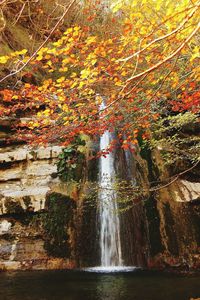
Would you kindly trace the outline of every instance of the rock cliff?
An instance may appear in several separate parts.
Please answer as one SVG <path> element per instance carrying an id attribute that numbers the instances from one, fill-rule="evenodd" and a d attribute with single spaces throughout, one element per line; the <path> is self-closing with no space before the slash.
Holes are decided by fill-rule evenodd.
<path id="1" fill-rule="evenodd" d="M 148 222 L 149 240 L 150 249 L 149 266 L 164 269 L 164 268 L 185 270 L 200 269 L 200 193 L 199 166 L 194 169 L 180 176 L 171 176 L 169 184 L 163 185 L 163 188 L 156 188 L 151 194 L 145 205 Z M 163 180 L 169 178 L 170 174 L 169 170 L 164 166 L 164 162 L 159 151 L 155 151 L 148 160 L 150 159 L 152 163 L 149 164 L 151 176 L 151 181 Z"/>
<path id="2" fill-rule="evenodd" d="M 97 179 L 97 161 L 86 162 L 84 173 L 84 180 L 80 182 L 65 183 L 61 182 L 57 175 L 57 159 L 63 148 L 56 146 L 33 148 L 18 141 L 16 136 L 10 144 L 6 143 L 5 135 L 12 135 L 11 131 L 12 123 L 4 119 L 1 123 L 0 174 L 0 270 L 53 269 L 73 268 L 98 265 L 99 259 L 97 208 L 97 191 L 91 189 L 91 183 Z M 128 211 L 123 206 L 120 218 L 121 222 L 122 249 L 124 258 L 124 263 L 159 269 L 191 270 L 200 268 L 200 212 L 199 208 L 200 194 L 200 184 L 197 167 L 195 175 L 192 171 L 179 177 L 166 187 L 156 189 L 150 193 L 145 191 L 142 197 L 133 196 L 133 200 Z M 149 181 L 157 181 L 169 177 L 169 172 L 165 169 L 159 151 L 154 152 L 142 157 L 138 154 L 128 160 L 124 152 L 116 151 L 116 169 L 121 179 L 133 180 L 147 191 L 149 187 Z"/>

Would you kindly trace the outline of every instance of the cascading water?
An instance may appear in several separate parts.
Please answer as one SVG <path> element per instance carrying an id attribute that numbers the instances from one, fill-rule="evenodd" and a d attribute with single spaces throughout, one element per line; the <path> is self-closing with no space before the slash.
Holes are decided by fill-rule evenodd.
<path id="1" fill-rule="evenodd" d="M 116 165 L 118 165 L 115 160 L 116 152 L 109 152 L 104 158 L 103 154 L 100 158 L 99 169 L 99 191 L 98 195 L 99 211 L 100 239 L 99 245 L 101 257 L 100 266 L 84 268 L 84 270 L 88 272 L 101 272 L 105 273 L 110 272 L 132 272 L 139 268 L 135 266 L 126 265 L 122 262 L 129 262 L 126 257 L 129 250 L 127 247 L 124 253 L 124 244 L 127 243 L 126 239 L 122 241 L 120 237 L 120 229 L 130 229 L 129 224 L 133 224 L 133 220 L 127 223 L 123 221 L 124 217 L 120 220 L 119 218 L 117 198 L 117 193 L 115 189 Z M 114 135 L 107 130 L 100 138 L 100 151 L 106 151 L 110 145 L 114 137 Z M 129 171 L 127 177 L 133 184 L 135 183 L 131 173 L 131 166 L 127 165 L 126 160 L 129 160 L 128 154 L 125 154 L 124 161 Z M 103 101 L 100 107 L 100 112 L 105 109 L 105 105 Z M 131 252 L 129 256 L 130 256 L 134 253 Z M 123 254 L 123 261 L 122 258 L 122 252 Z M 136 239 L 137 241 L 137 237 L 135 234 Z M 123 240 L 124 236 L 122 236 Z M 131 228 L 134 231 L 132 227 Z"/>
<path id="2" fill-rule="evenodd" d="M 116 196 L 116 192 L 114 189 L 114 179 L 115 175 L 114 162 L 114 156 L 112 152 L 111 152 L 105 156 L 107 157 L 101 156 L 100 160 L 99 171 L 99 181 L 100 191 L 98 197 L 99 197 L 100 223 L 100 240 L 101 262 L 101 267 L 111 267 L 122 266 L 121 242 L 120 237 L 120 223 L 118 213 L 118 208 Z M 100 150 L 102 151 L 108 148 L 112 140 L 112 135 L 109 131 L 105 131 L 103 135 L 100 138 Z M 101 109 L 102 109 L 106 106 L 102 102 Z"/>

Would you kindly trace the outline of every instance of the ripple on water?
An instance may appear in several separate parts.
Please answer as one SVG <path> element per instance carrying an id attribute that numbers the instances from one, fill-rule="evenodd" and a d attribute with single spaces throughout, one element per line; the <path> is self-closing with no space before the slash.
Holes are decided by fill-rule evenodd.
<path id="1" fill-rule="evenodd" d="M 82 269 L 82 271 L 88 272 L 101 273 L 113 273 L 128 272 L 132 272 L 137 270 L 141 270 L 141 268 L 132 266 L 107 266 L 109 267 L 103 266 L 105 267 L 101 266 L 97 266 L 95 267 L 91 267 Z"/>

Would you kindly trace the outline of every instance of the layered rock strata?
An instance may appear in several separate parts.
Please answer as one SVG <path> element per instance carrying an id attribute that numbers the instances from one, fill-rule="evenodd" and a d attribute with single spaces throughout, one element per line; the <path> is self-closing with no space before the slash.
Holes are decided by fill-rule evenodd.
<path id="1" fill-rule="evenodd" d="M 0 269 L 4 270 L 21 269 L 40 269 L 71 268 L 74 264 L 73 260 L 68 258 L 51 256 L 45 248 L 44 228 L 41 227 L 41 215 L 48 211 L 47 202 L 47 196 L 52 193 L 50 186 L 59 180 L 53 178 L 57 170 L 56 159 L 61 151 L 61 147 L 55 146 L 44 148 L 32 149 L 25 146 L 18 146 L 16 147 L 5 147 L 0 150 Z"/>

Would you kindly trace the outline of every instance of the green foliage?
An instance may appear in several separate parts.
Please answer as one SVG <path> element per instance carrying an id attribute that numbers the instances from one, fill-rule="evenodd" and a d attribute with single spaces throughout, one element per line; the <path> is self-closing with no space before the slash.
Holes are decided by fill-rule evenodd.
<path id="1" fill-rule="evenodd" d="M 152 149 L 158 148 L 164 160 L 167 165 L 171 165 L 181 160 L 191 162 L 195 162 L 199 160 L 200 154 L 200 137 L 198 133 L 200 131 L 199 118 L 197 114 L 188 112 L 184 113 L 180 113 L 178 114 L 160 118 L 153 126 L 152 131 L 153 133 L 148 145 Z"/>
<path id="2" fill-rule="evenodd" d="M 59 160 L 57 164 L 58 174 L 61 180 L 65 181 L 76 180 L 78 181 L 81 180 L 83 174 L 83 170 L 85 162 L 85 154 L 81 152 L 80 146 L 85 146 L 86 142 L 79 137 L 77 137 L 74 143 L 69 145 L 69 146 L 62 150 L 62 152 L 59 156 Z"/>

